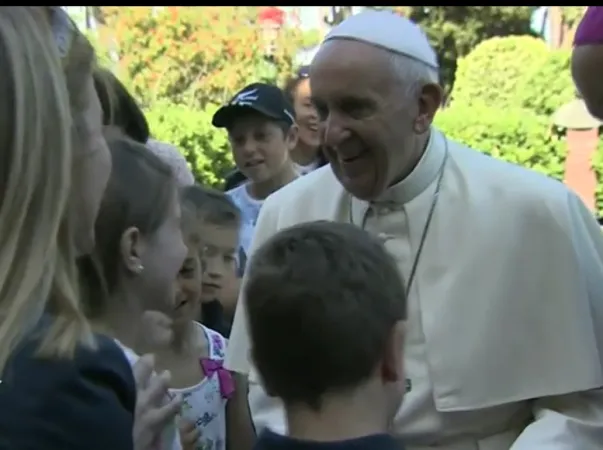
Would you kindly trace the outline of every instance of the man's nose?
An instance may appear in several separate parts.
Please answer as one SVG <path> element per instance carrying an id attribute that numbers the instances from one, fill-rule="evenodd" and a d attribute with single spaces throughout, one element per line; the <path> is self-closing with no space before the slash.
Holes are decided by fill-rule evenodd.
<path id="1" fill-rule="evenodd" d="M 350 131 L 338 120 L 334 116 L 330 115 L 322 124 L 323 134 L 323 144 L 334 149 L 347 139 L 348 139 L 350 135 Z"/>

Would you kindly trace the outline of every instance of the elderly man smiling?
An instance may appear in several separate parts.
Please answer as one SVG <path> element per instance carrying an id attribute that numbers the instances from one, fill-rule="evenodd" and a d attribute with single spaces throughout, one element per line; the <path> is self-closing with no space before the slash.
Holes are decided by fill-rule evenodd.
<path id="1" fill-rule="evenodd" d="M 431 124 L 442 100 L 436 55 L 421 30 L 410 21 L 387 12 L 372 11 L 352 16 L 329 32 L 311 65 L 311 88 L 321 117 L 325 151 L 331 164 L 279 190 L 266 200 L 256 227 L 255 248 L 280 229 L 312 220 L 350 221 L 383 238 L 386 247 L 397 261 L 408 291 L 408 326 L 405 360 L 408 391 L 391 429 L 408 450 L 594 450 L 603 448 L 603 239 L 597 222 L 574 193 L 560 183 L 532 171 L 497 160 L 447 138 Z M 250 374 L 250 403 L 256 426 L 287 433 L 287 423 L 277 400 L 267 397 L 248 357 L 249 345 L 243 300 L 239 302 L 226 363 L 236 371 Z M 320 370 L 308 362 L 308 370 Z"/>

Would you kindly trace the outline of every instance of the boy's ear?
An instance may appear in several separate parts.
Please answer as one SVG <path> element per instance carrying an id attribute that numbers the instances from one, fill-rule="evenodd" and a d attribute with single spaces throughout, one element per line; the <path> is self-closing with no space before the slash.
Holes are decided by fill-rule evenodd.
<path id="1" fill-rule="evenodd" d="M 382 378 L 384 383 L 397 383 L 404 379 L 404 353 L 405 331 L 405 321 L 397 321 L 391 331 L 386 346 L 382 363 L 381 372 Z"/>
<path id="2" fill-rule="evenodd" d="M 297 146 L 299 133 L 299 129 L 297 124 L 293 124 L 289 129 L 286 135 L 286 141 L 288 150 L 291 151 Z"/>

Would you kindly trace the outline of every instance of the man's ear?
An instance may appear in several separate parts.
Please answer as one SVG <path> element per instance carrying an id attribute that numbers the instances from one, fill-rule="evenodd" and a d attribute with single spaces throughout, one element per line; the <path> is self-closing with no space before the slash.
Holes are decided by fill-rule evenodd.
<path id="1" fill-rule="evenodd" d="M 437 84 L 431 83 L 423 86 L 418 99 L 418 114 L 415 120 L 414 126 L 416 134 L 422 134 L 429 130 L 437 111 L 443 103 L 444 94 L 442 88 Z"/>
<path id="2" fill-rule="evenodd" d="M 127 228 L 122 235 L 120 241 L 120 253 L 122 262 L 127 271 L 132 274 L 137 274 L 141 273 L 143 269 L 142 258 L 144 251 L 144 243 L 140 231 L 135 227 Z"/>

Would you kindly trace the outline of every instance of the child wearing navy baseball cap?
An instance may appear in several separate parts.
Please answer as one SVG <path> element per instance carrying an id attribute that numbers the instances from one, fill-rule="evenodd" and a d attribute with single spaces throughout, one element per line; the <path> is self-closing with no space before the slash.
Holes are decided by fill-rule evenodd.
<path id="1" fill-rule="evenodd" d="M 241 211 L 240 243 L 237 256 L 239 272 L 243 271 L 255 225 L 263 200 L 269 195 L 297 178 L 298 174 L 288 153 L 297 145 L 297 128 L 294 110 L 281 89 L 273 85 L 262 83 L 253 83 L 242 89 L 225 105 L 218 110 L 213 117 L 212 124 L 217 128 L 226 128 L 236 166 L 248 180 L 227 193 Z"/>

